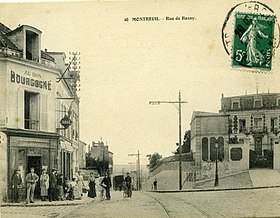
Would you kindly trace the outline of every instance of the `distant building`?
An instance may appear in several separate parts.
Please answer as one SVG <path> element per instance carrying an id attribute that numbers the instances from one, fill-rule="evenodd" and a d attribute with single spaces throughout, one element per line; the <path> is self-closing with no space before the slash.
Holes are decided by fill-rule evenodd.
<path id="1" fill-rule="evenodd" d="M 194 154 L 195 163 L 194 172 L 195 170 L 197 180 L 209 178 L 213 178 L 215 166 L 214 162 L 218 157 L 219 163 L 219 174 L 225 174 L 243 171 L 254 168 L 263 168 L 280 169 L 280 148 L 279 143 L 280 121 L 280 93 L 257 94 L 229 97 L 222 96 L 221 103 L 221 110 L 217 113 L 200 112 L 194 111 L 191 122 L 191 147 Z"/>
<path id="2" fill-rule="evenodd" d="M 109 151 L 109 149 L 108 145 L 105 145 L 103 141 L 98 141 L 96 144 L 93 140 L 90 150 L 90 157 L 91 157 L 96 160 L 107 162 L 108 162 L 108 169 L 110 174 L 114 173 L 113 172 L 113 153 Z M 103 171 L 102 173 L 104 173 Z"/>

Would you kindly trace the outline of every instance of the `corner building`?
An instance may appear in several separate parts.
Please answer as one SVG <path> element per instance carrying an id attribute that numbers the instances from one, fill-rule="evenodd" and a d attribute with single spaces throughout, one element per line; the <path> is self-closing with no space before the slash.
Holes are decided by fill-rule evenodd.
<path id="1" fill-rule="evenodd" d="M 191 124 L 191 145 L 195 160 L 195 168 L 196 180 L 202 180 L 214 177 L 215 169 L 215 160 L 218 159 L 219 163 L 219 174 L 224 175 L 245 171 L 256 168 L 280 169 L 280 147 L 279 143 L 280 123 L 280 93 L 263 93 L 261 94 L 256 94 L 239 96 L 227 97 L 222 96 L 221 103 L 221 109 L 219 113 L 199 112 L 197 111 L 193 113 Z"/>
<path id="2" fill-rule="evenodd" d="M 0 110 L 0 148 L 1 154 L 0 191 L 2 198 L 0 201 L 8 201 L 11 196 L 11 187 L 10 183 L 13 174 L 16 169 L 20 169 L 24 185 L 21 191 L 21 196 L 25 198 L 25 179 L 26 175 L 29 171 L 30 167 L 34 167 L 37 174 L 41 176 L 41 171 L 44 167 L 49 172 L 53 167 L 57 168 L 61 165 L 60 146 L 61 133 L 56 130 L 59 124 L 59 115 L 57 111 L 57 87 L 56 80 L 61 74 L 62 70 L 55 62 L 55 58 L 45 52 L 41 51 L 41 31 L 33 27 L 27 25 L 23 25 L 12 31 L 0 22 L 0 89 L 1 87 L 0 98 L 1 103 Z M 35 191 L 39 195 L 39 184 Z M 73 163 L 69 163 L 68 168 L 72 167 Z M 72 153 L 74 149 L 71 149 Z"/>

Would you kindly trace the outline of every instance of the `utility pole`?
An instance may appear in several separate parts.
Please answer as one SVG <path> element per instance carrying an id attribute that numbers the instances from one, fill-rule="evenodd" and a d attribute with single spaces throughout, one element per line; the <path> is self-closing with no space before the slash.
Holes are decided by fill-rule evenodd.
<path id="1" fill-rule="evenodd" d="M 182 145 L 181 128 L 181 112 L 182 112 L 181 108 L 182 104 L 187 103 L 186 101 L 182 101 L 181 98 L 181 93 L 179 90 L 179 100 L 177 101 L 149 101 L 150 106 L 151 105 L 168 104 L 174 104 L 177 109 L 179 113 L 179 147 L 179 190 L 182 190 L 182 162 L 181 158 L 182 154 Z M 178 103 L 178 108 L 177 106 Z"/>
<path id="2" fill-rule="evenodd" d="M 137 156 L 137 170 L 136 168 L 137 174 L 137 188 L 139 192 L 141 186 L 141 184 L 140 186 L 141 180 L 140 175 L 141 177 L 140 173 L 141 169 L 140 171 L 140 156 L 139 149 L 137 154 L 128 154 L 128 156 Z"/>

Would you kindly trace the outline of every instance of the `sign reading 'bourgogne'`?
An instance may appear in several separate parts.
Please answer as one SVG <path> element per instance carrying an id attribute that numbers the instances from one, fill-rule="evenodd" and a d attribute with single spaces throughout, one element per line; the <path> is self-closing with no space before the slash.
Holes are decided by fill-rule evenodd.
<path id="1" fill-rule="evenodd" d="M 51 81 L 44 81 L 31 78 L 22 76 L 21 75 L 16 73 L 13 71 L 11 71 L 11 82 L 21 84 L 38 88 L 42 89 L 51 90 Z"/>

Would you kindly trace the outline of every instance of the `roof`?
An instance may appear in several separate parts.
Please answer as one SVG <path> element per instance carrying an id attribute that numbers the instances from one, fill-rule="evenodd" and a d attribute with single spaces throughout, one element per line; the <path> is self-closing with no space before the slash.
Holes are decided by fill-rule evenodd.
<path id="1" fill-rule="evenodd" d="M 252 97 L 265 96 L 276 96 L 280 95 L 280 93 L 257 93 L 253 94 L 249 94 L 234 96 L 226 97 L 222 97 L 222 99 L 226 99 L 237 98 L 248 98 Z"/>
<path id="2" fill-rule="evenodd" d="M 1 30 L 0 35 L 0 47 L 7 47 L 11 49 L 20 51 L 20 49 L 13 43 L 12 42 L 12 41 L 8 39 L 6 35 L 4 35 L 4 34 Z"/>
<path id="3" fill-rule="evenodd" d="M 1 31 L 4 35 L 5 34 L 11 31 L 11 29 L 4 25 L 4 24 L 0 22 L 0 33 Z"/>
<path id="4" fill-rule="evenodd" d="M 191 124 L 192 122 L 193 121 L 195 117 L 208 117 L 212 116 L 211 117 L 215 116 L 219 117 L 220 115 L 220 117 L 225 116 L 229 116 L 228 114 L 218 113 L 209 112 L 197 111 L 193 111 L 192 117 L 191 120 Z"/>
<path id="5" fill-rule="evenodd" d="M 14 34 L 16 32 L 20 31 L 24 28 L 28 30 L 32 30 L 30 31 L 34 32 L 38 34 L 39 34 L 43 33 L 38 29 L 32 26 L 28 25 L 22 25 L 13 30 L 8 32 L 8 33 L 5 34 L 9 35 Z"/>
<path id="6" fill-rule="evenodd" d="M 41 58 L 52 61 L 53 61 L 54 63 L 55 59 L 46 53 L 47 52 L 41 51 Z"/>

